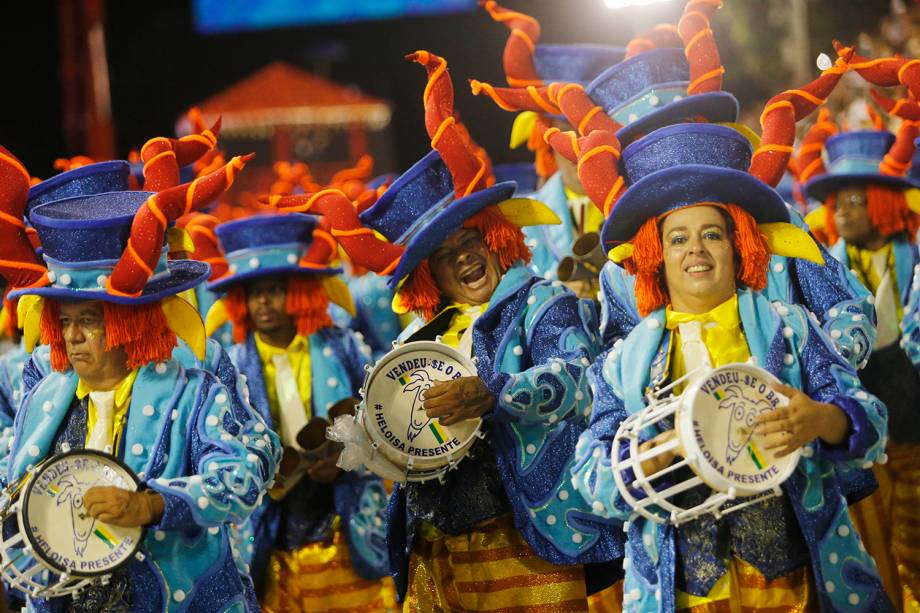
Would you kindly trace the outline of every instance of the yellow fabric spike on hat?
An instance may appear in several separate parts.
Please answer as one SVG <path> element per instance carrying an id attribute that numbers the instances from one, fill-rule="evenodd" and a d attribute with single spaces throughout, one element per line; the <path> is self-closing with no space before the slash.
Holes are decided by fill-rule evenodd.
<path id="1" fill-rule="evenodd" d="M 758 229 L 765 237 L 771 252 L 775 255 L 802 259 L 823 265 L 825 261 L 820 249 L 814 239 L 805 231 L 790 223 L 782 222 L 759 224 Z"/>
<path id="2" fill-rule="evenodd" d="M 908 206 L 911 211 L 920 215 L 920 189 L 914 188 L 904 189 L 904 194 Z"/>
<path id="3" fill-rule="evenodd" d="M 167 230 L 168 251 L 172 253 L 183 251 L 190 254 L 195 252 L 195 248 L 193 240 L 187 231 L 181 228 L 176 227 L 172 227 Z"/>
<path id="4" fill-rule="evenodd" d="M 826 227 L 826 210 L 823 204 L 813 210 L 804 217 L 805 222 L 811 230 L 824 230 Z M 915 190 L 919 192 L 920 190 Z"/>
<path id="5" fill-rule="evenodd" d="M 618 264 L 632 257 L 634 250 L 634 246 L 630 243 L 623 243 L 611 249 L 608 253 L 608 259 Z"/>
<path id="6" fill-rule="evenodd" d="M 229 320 L 225 304 L 220 298 L 212 304 L 207 313 L 205 319 L 205 332 L 208 337 L 212 336 L 218 330 Z"/>
<path id="7" fill-rule="evenodd" d="M 525 111 L 518 114 L 515 118 L 512 127 L 509 145 L 511 149 L 515 149 L 527 142 L 536 122 L 538 115 L 532 111 Z"/>
<path id="8" fill-rule="evenodd" d="M 561 220 L 548 206 L 541 202 L 530 198 L 513 198 L 499 203 L 497 207 L 507 220 L 520 227 L 542 225 L 556 225 L 561 224 Z"/>
<path id="9" fill-rule="evenodd" d="M 23 329 L 23 338 L 26 350 L 31 353 L 34 349 L 40 339 L 40 325 L 44 304 L 44 300 L 41 296 L 33 295 L 26 295 L 19 298 L 17 308 L 17 314 L 19 326 Z"/>
<path id="10" fill-rule="evenodd" d="M 743 124 L 731 122 L 724 122 L 719 124 L 733 129 L 743 136 L 748 139 L 752 146 L 752 148 L 755 152 L 761 146 L 761 138 L 757 133 L 747 126 Z"/>
<path id="11" fill-rule="evenodd" d="M 205 327 L 196 308 L 183 299 L 177 296 L 172 296 L 162 300 L 161 307 L 171 330 L 190 347 L 198 359 L 205 359 L 207 336 L 205 332 Z"/>
<path id="12" fill-rule="evenodd" d="M 341 307 L 353 318 L 356 314 L 356 310 L 352 296 L 347 286 L 343 280 L 336 276 L 329 276 L 323 279 L 322 284 L 325 292 L 331 302 Z"/>

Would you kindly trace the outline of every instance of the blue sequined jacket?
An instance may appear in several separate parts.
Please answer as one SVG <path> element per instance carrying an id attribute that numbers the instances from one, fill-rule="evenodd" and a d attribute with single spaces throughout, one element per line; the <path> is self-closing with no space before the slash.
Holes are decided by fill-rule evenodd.
<path id="1" fill-rule="evenodd" d="M 883 457 L 887 426 L 885 407 L 862 388 L 854 370 L 840 356 L 808 311 L 799 306 L 771 302 L 759 294 L 739 289 L 739 310 L 750 353 L 757 363 L 788 384 L 805 391 L 813 399 L 838 405 L 849 417 L 851 424 L 849 439 L 837 447 L 816 441 L 806 446 L 796 470 L 782 486 L 808 547 L 813 581 L 823 611 L 886 611 L 891 609 L 873 562 L 863 548 L 850 519 L 836 469 L 844 464 L 866 468 Z M 591 372 L 595 395 L 591 425 L 578 442 L 571 479 L 585 499 L 599 508 L 602 515 L 627 522 L 626 570 L 624 611 L 673 611 L 675 607 L 675 538 L 676 528 L 634 516 L 615 486 L 610 459 L 613 435 L 624 418 L 645 408 L 645 390 L 659 386 L 667 380 L 667 354 L 670 336 L 664 329 L 665 313 L 663 307 L 649 315 L 629 335 L 595 363 Z"/>
<path id="2" fill-rule="evenodd" d="M 387 538 L 392 568 L 400 596 L 406 591 L 408 561 L 420 520 L 431 521 L 455 534 L 467 531 L 485 519 L 510 511 L 515 525 L 537 555 L 555 564 L 579 564 L 617 560 L 622 554 L 620 527 L 591 513 L 591 507 L 575 493 L 568 476 L 578 435 L 586 428 L 592 398 L 585 374 L 598 350 L 597 326 L 593 304 L 580 300 L 560 283 L 541 280 L 520 264 L 508 269 L 493 293 L 486 311 L 476 320 L 473 329 L 473 350 L 479 376 L 496 400 L 492 412 L 485 417 L 488 434 L 475 458 L 462 460 L 455 471 L 447 473 L 445 486 L 432 482 L 423 484 L 437 500 L 461 499 L 436 506 L 436 514 L 420 517 L 421 509 L 414 503 L 413 486 L 397 488 L 391 497 Z M 405 340 L 417 340 L 425 335 L 425 327 Z M 468 496 L 463 493 L 482 491 L 482 496 Z"/>
<path id="3" fill-rule="evenodd" d="M 251 611 L 251 602 L 231 550 L 230 523 L 244 522 L 258 505 L 268 482 L 273 479 L 280 453 L 279 440 L 258 415 L 232 400 L 234 395 L 210 373 L 185 367 L 172 360 L 140 367 L 133 389 L 127 419 L 117 454 L 138 476 L 144 486 L 164 496 L 165 512 L 158 524 L 149 527 L 142 545 L 143 560 L 133 559 L 127 567 L 134 596 L 133 610 L 141 612 L 176 611 Z M 0 464 L 0 473 L 6 485 L 22 477 L 28 468 L 52 454 L 71 428 L 68 416 L 73 414 L 78 377 L 72 370 L 63 373 L 48 371 L 46 346 L 37 349 L 23 376 L 24 399 L 15 421 L 15 439 L 10 453 Z M 63 599 L 30 602 L 31 610 L 56 611 L 67 608 Z M 80 431 L 74 441 L 78 446 L 86 432 Z"/>
<path id="4" fill-rule="evenodd" d="M 344 473 L 331 485 L 314 483 L 307 476 L 279 503 L 267 497 L 245 526 L 240 526 L 242 557 L 249 564 L 256 587 L 260 592 L 271 551 L 278 549 L 293 550 L 309 542 L 324 540 L 330 536 L 335 519 L 338 515 L 349 547 L 353 569 L 364 578 L 379 578 L 388 575 L 383 525 L 386 502 L 386 493 L 380 478 L 366 473 Z M 368 359 L 368 350 L 350 330 L 331 327 L 320 330 L 308 337 L 312 372 L 311 415 L 326 418 L 329 409 L 339 400 L 357 396 L 364 377 L 364 367 Z M 251 333 L 246 341 L 233 347 L 229 354 L 246 382 L 248 400 L 271 428 L 272 423 L 262 366 L 254 338 Z"/>
<path id="5" fill-rule="evenodd" d="M 875 343 L 875 312 L 870 294 L 850 271 L 849 265 L 839 258 L 837 249 L 830 253 L 819 245 L 826 264 L 820 265 L 805 260 L 775 256 L 771 258 L 765 295 L 772 301 L 800 304 L 816 315 L 824 331 L 829 335 L 837 351 L 853 366 L 858 368 L 866 361 Z M 602 270 L 600 298 L 601 306 L 601 327 L 607 348 L 617 339 L 624 338 L 640 320 L 635 301 L 634 278 L 612 262 L 608 262 Z M 790 208 L 792 222 L 801 228 L 808 230 L 800 215 Z"/>
<path id="6" fill-rule="evenodd" d="M 0 356 L 0 453 L 6 453 L 9 445 L 15 414 L 20 402 L 22 393 L 21 384 L 23 371 L 30 358 L 30 354 L 25 349 L 24 344 L 21 342 Z"/>

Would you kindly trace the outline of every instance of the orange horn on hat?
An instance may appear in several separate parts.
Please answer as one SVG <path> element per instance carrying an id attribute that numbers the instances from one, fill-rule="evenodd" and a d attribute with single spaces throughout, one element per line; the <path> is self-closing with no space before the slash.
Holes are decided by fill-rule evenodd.
<path id="1" fill-rule="evenodd" d="M 189 183 L 168 188 L 148 198 L 135 215 L 125 251 L 120 258 L 107 282 L 107 290 L 113 294 L 127 296 L 139 296 L 151 276 L 161 253 L 165 233 L 169 224 L 182 216 L 186 215 L 211 202 L 231 186 L 238 171 L 242 170 L 253 155 L 233 157 L 224 167 L 206 176 L 197 178 Z"/>
<path id="2" fill-rule="evenodd" d="M 13 289 L 44 286 L 48 284 L 47 268 L 37 255 L 28 237 L 23 219 L 24 210 L 28 197 L 30 182 L 30 175 L 22 163 L 4 147 L 0 146 L 0 245 L 3 245 L 3 256 L 0 260 L 0 272 Z"/>
<path id="3" fill-rule="evenodd" d="M 452 176 L 457 198 L 463 197 L 494 182 L 490 169 L 491 164 L 484 152 L 471 138 L 467 130 L 457 119 L 453 111 L 453 87 L 447 71 L 447 63 L 445 59 L 425 51 L 418 51 L 405 57 L 409 60 L 417 62 L 425 68 L 428 74 L 428 80 L 423 96 L 426 129 L 431 139 L 431 147 L 437 150 Z"/>
<path id="4" fill-rule="evenodd" d="M 868 82 L 879 86 L 886 87 L 901 85 L 906 85 L 915 97 L 920 97 L 920 60 L 892 57 L 875 59 L 871 60 L 863 56 L 854 53 L 849 65 Z M 842 49 L 848 49 L 839 42 L 834 40 L 834 48 L 840 53 Z"/>
<path id="5" fill-rule="evenodd" d="M 301 212 L 321 215 L 327 219 L 331 228 L 330 234 L 345 250 L 353 261 L 363 267 L 384 275 L 393 273 L 404 251 L 404 247 L 387 242 L 377 237 L 372 230 L 361 223 L 354 205 L 341 190 L 327 189 L 311 194 L 302 194 L 286 196 L 273 195 L 261 197 L 260 202 L 288 212 Z"/>
<path id="6" fill-rule="evenodd" d="M 866 102 L 865 106 L 869 119 L 873 125 L 873 129 L 878 130 L 885 130 L 886 126 L 884 118 L 875 110 L 871 104 L 867 103 Z"/>
<path id="7" fill-rule="evenodd" d="M 540 25 L 536 19 L 528 15 L 502 7 L 492 0 L 485 1 L 481 0 L 480 3 L 494 20 L 503 24 L 511 31 L 503 53 L 503 62 L 504 70 L 508 84 L 513 87 L 539 86 L 543 84 L 537 73 L 533 60 L 533 56 L 540 34 Z"/>
<path id="8" fill-rule="evenodd" d="M 761 125 L 763 129 L 761 146 L 754 152 L 749 172 L 769 185 L 776 186 L 782 178 L 793 151 L 793 145 L 795 138 L 795 123 L 805 117 L 823 103 L 848 69 L 847 63 L 852 55 L 852 50 L 848 49 L 840 53 L 835 65 L 825 71 L 815 80 L 799 89 L 788 90 L 775 96 L 768 101 L 761 116 Z"/>
<path id="9" fill-rule="evenodd" d="M 336 256 L 338 252 L 338 244 L 332 233 L 332 226 L 330 221 L 324 217 L 320 217 L 313 232 L 313 240 L 307 251 L 302 257 L 299 262 L 299 266 L 309 268 L 325 268 Z"/>
<path id="10" fill-rule="evenodd" d="M 199 134 L 191 134 L 178 139 L 162 137 L 156 137 L 147 141 L 142 148 L 140 153 L 144 166 L 143 171 L 145 180 L 144 188 L 149 191 L 159 191 L 179 185 L 179 168 L 195 161 L 214 149 L 220 129 L 221 119 L 218 117 L 211 129 L 206 129 Z"/>
<path id="11" fill-rule="evenodd" d="M 601 130 L 614 133 L 620 129 L 622 125 L 610 118 L 602 108 L 594 103 L 586 93 L 581 85 L 571 83 L 567 84 L 553 83 L 548 90 L 554 95 L 554 100 L 565 115 L 571 125 L 576 127 L 580 135 L 586 135 L 596 130 Z"/>
<path id="12" fill-rule="evenodd" d="M 912 121 L 920 121 L 920 105 L 914 100 L 903 98 L 893 100 L 872 89 L 870 93 L 877 104 L 890 115 L 896 116 L 902 119 Z"/>
<path id="13" fill-rule="evenodd" d="M 915 149 L 915 139 L 917 138 L 920 125 L 917 120 L 920 116 L 920 109 L 915 101 L 900 100 L 896 103 L 876 94 L 876 99 L 885 108 L 889 108 L 902 119 L 901 124 L 896 135 L 895 141 L 879 165 L 880 172 L 885 175 L 896 176 L 903 176 L 910 166 Z M 890 103 L 890 107 L 886 107 L 885 103 Z"/>
<path id="14" fill-rule="evenodd" d="M 637 36 L 630 40 L 626 46 L 625 60 L 641 53 L 660 48 L 683 47 L 683 42 L 678 31 L 677 27 L 671 24 L 659 24 L 647 32 Z"/>
<path id="15" fill-rule="evenodd" d="M 795 167 L 797 171 L 797 182 L 804 184 L 811 178 L 826 173 L 821 153 L 828 138 L 838 133 L 839 128 L 830 118 L 830 112 L 825 108 L 821 108 L 817 120 L 809 129 L 804 136 L 801 144 L 796 152 Z"/>
<path id="16" fill-rule="evenodd" d="M 572 161 L 577 161 L 577 172 L 585 192 L 596 206 L 604 213 L 605 217 L 609 215 L 616 202 L 625 190 L 625 183 L 619 172 L 619 165 L 621 144 L 613 133 L 605 130 L 596 130 L 585 136 L 577 138 L 575 133 L 570 131 L 562 132 L 555 128 L 551 128 L 543 134 L 547 142 L 559 153 Z"/>
<path id="17" fill-rule="evenodd" d="M 229 268 L 220 248 L 218 239 L 214 231 L 220 220 L 212 215 L 201 213 L 193 213 L 178 220 L 178 225 L 186 230 L 195 246 L 194 259 L 207 263 L 211 266 L 211 274 L 208 280 L 213 281 L 220 279 L 228 273 Z"/>
<path id="18" fill-rule="evenodd" d="M 689 95 L 718 91 L 722 90 L 722 76 L 725 71 L 710 25 L 711 16 L 722 6 L 721 0 L 690 0 L 685 6 L 684 12 L 678 24 L 677 28 L 684 45 L 685 52 L 690 68 L 690 83 L 687 89 Z"/>
<path id="19" fill-rule="evenodd" d="M 485 94 L 501 109 L 512 112 L 525 111 L 532 111 L 544 114 L 557 115 L 562 113 L 549 93 L 547 87 L 530 86 L 518 88 L 496 88 L 487 83 L 472 79 L 469 81 L 473 95 Z"/>

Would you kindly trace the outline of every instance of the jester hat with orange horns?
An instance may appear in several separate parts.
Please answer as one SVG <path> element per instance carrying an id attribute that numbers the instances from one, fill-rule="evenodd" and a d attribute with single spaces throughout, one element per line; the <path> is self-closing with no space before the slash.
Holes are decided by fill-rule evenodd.
<path id="1" fill-rule="evenodd" d="M 40 258 L 27 237 L 23 216 L 28 195 L 29 175 L 22 163 L 0 146 L 0 271 L 12 288 L 10 298 L 19 298 L 18 312 L 27 348 L 30 352 L 38 341 L 51 346 L 51 364 L 56 371 L 69 368 L 57 313 L 59 301 L 99 300 L 103 303 L 107 347 L 124 346 L 132 369 L 152 361 L 168 360 L 179 336 L 202 358 L 205 350 L 204 328 L 194 307 L 175 295 L 200 283 L 210 274 L 208 264 L 184 260 L 167 261 L 167 231 L 177 218 L 209 203 L 229 187 L 250 156 L 233 158 L 228 164 L 189 183 L 167 187 L 158 192 L 117 191 L 60 199 L 35 207 L 28 216 L 41 241 L 43 252 Z M 161 156 L 150 165 L 148 180 L 161 185 L 178 180 L 178 160 L 185 156 L 198 157 L 214 145 L 212 141 L 162 139 L 164 148 L 173 154 Z"/>
<path id="2" fill-rule="evenodd" d="M 847 70 L 852 49 L 839 48 L 837 62 L 814 81 L 798 89 L 787 90 L 769 100 L 761 116 L 764 137 L 756 151 L 748 135 L 726 126 L 703 124 L 677 124 L 656 130 L 622 150 L 614 132 L 619 124 L 600 111 L 588 116 L 593 127 L 584 137 L 549 129 L 544 136 L 556 150 L 578 164 L 579 176 L 589 196 L 608 216 L 601 233 L 611 259 L 636 275 L 636 294 L 638 311 L 644 315 L 666 303 L 667 297 L 661 279 L 662 254 L 658 226 L 664 216 L 683 207 L 702 205 L 718 206 L 731 217 L 735 231 L 735 246 L 741 258 L 737 278 L 753 289 L 765 288 L 767 267 L 771 255 L 797 257 L 823 264 L 823 256 L 812 238 L 789 222 L 789 213 L 781 196 L 773 189 L 783 176 L 792 153 L 796 122 L 822 104 Z M 571 90 L 572 118 L 586 117 L 591 108 L 582 91 Z"/>
<path id="3" fill-rule="evenodd" d="M 498 254 L 503 266 L 509 267 L 518 260 L 529 261 L 530 253 L 525 245 L 521 226 L 560 222 L 546 206 L 530 199 L 512 198 L 516 183 L 510 182 L 495 184 L 488 155 L 472 139 L 453 111 L 453 88 L 444 59 L 426 51 L 419 51 L 406 57 L 424 66 L 428 74 L 428 82 L 424 91 L 425 123 L 434 150 L 396 179 L 374 204 L 358 215 L 356 207 L 340 190 L 329 189 L 312 194 L 269 198 L 265 200 L 283 209 L 321 214 L 330 221 L 333 235 L 354 262 L 380 274 L 391 276 L 390 284 L 397 288 L 393 307 L 398 312 L 415 311 L 430 319 L 440 304 L 441 296 L 428 267 L 427 257 L 452 234 L 464 226 L 479 229 L 488 248 Z"/>

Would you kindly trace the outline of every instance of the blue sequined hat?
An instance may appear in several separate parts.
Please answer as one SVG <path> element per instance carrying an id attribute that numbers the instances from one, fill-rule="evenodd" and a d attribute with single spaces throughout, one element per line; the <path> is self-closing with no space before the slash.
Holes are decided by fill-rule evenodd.
<path id="1" fill-rule="evenodd" d="M 622 153 L 622 168 L 628 188 L 615 204 L 602 229 L 602 238 L 607 247 L 631 240 L 646 220 L 686 206 L 707 202 L 738 205 L 752 215 L 758 223 L 789 222 L 789 213 L 781 196 L 771 187 L 748 173 L 753 151 L 750 141 L 736 130 L 725 126 L 697 124 L 678 124 L 658 129 L 625 148 Z"/>
<path id="2" fill-rule="evenodd" d="M 157 301 L 194 287 L 207 279 L 211 270 L 207 263 L 185 260 L 167 260 L 168 249 L 165 239 L 160 258 L 141 295 L 136 297 L 110 294 L 106 288 L 108 278 L 126 247 L 136 212 L 153 193 L 136 191 L 117 191 L 61 199 L 33 208 L 30 215 L 31 222 L 40 239 L 51 285 L 18 290 L 10 293 L 11 299 L 29 294 L 66 300 L 100 300 L 123 304 L 143 304 Z"/>
<path id="3" fill-rule="evenodd" d="M 487 206 L 499 203 L 512 197 L 517 185 L 513 182 L 498 183 L 460 198 L 455 198 L 455 189 L 449 170 L 436 150 L 432 150 L 393 182 L 376 203 L 359 215 L 361 222 L 381 234 L 391 243 L 404 246 L 405 250 L 389 282 L 394 288 L 452 234 L 460 228 L 465 220 Z"/>
<path id="4" fill-rule="evenodd" d="M 720 91 L 688 95 L 687 90 L 690 83 L 690 68 L 682 48 L 661 48 L 641 53 L 610 67 L 591 81 L 585 88 L 586 94 L 612 118 L 624 126 L 615 134 L 623 146 L 642 135 L 664 126 L 686 121 L 699 116 L 712 123 L 736 122 L 739 110 L 738 102 L 732 94 Z"/>
<path id="5" fill-rule="evenodd" d="M 520 195 L 533 193 L 537 188 L 537 176 L 535 167 L 532 162 L 523 162 L 519 163 L 512 163 L 500 164 L 493 167 L 493 174 L 497 183 L 508 181 L 514 181 L 517 185 L 516 194 Z"/>
<path id="6" fill-rule="evenodd" d="M 130 165 L 124 160 L 114 160 L 85 165 L 53 176 L 31 187 L 26 206 L 26 216 L 28 217 L 31 210 L 38 206 L 62 199 L 108 192 L 117 192 L 129 190 L 128 178 L 130 173 Z"/>
<path id="7" fill-rule="evenodd" d="M 826 173 L 812 179 L 806 183 L 805 188 L 808 197 L 824 202 L 829 195 L 849 185 L 872 183 L 881 184 L 897 188 L 907 188 L 915 186 L 907 177 L 882 174 L 879 167 L 895 140 L 895 135 L 887 131 L 877 130 L 866 130 L 840 133 L 828 139 L 823 146 L 827 157 Z"/>
<path id="8" fill-rule="evenodd" d="M 623 60 L 626 52 L 625 48 L 605 45 L 581 44 L 536 44 L 533 56 L 534 67 L 539 77 L 544 83 L 557 82 L 565 82 L 586 85 L 607 68 Z"/>
<path id="9" fill-rule="evenodd" d="M 232 285 L 261 278 L 290 275 L 328 275 L 341 273 L 341 268 L 324 266 L 318 267 L 308 267 L 301 265 L 301 259 L 307 252 L 314 239 L 313 233 L 317 223 L 315 216 L 298 213 L 257 215 L 220 224 L 214 229 L 229 266 L 229 274 L 209 284 L 208 289 L 215 292 L 225 291 Z"/>

